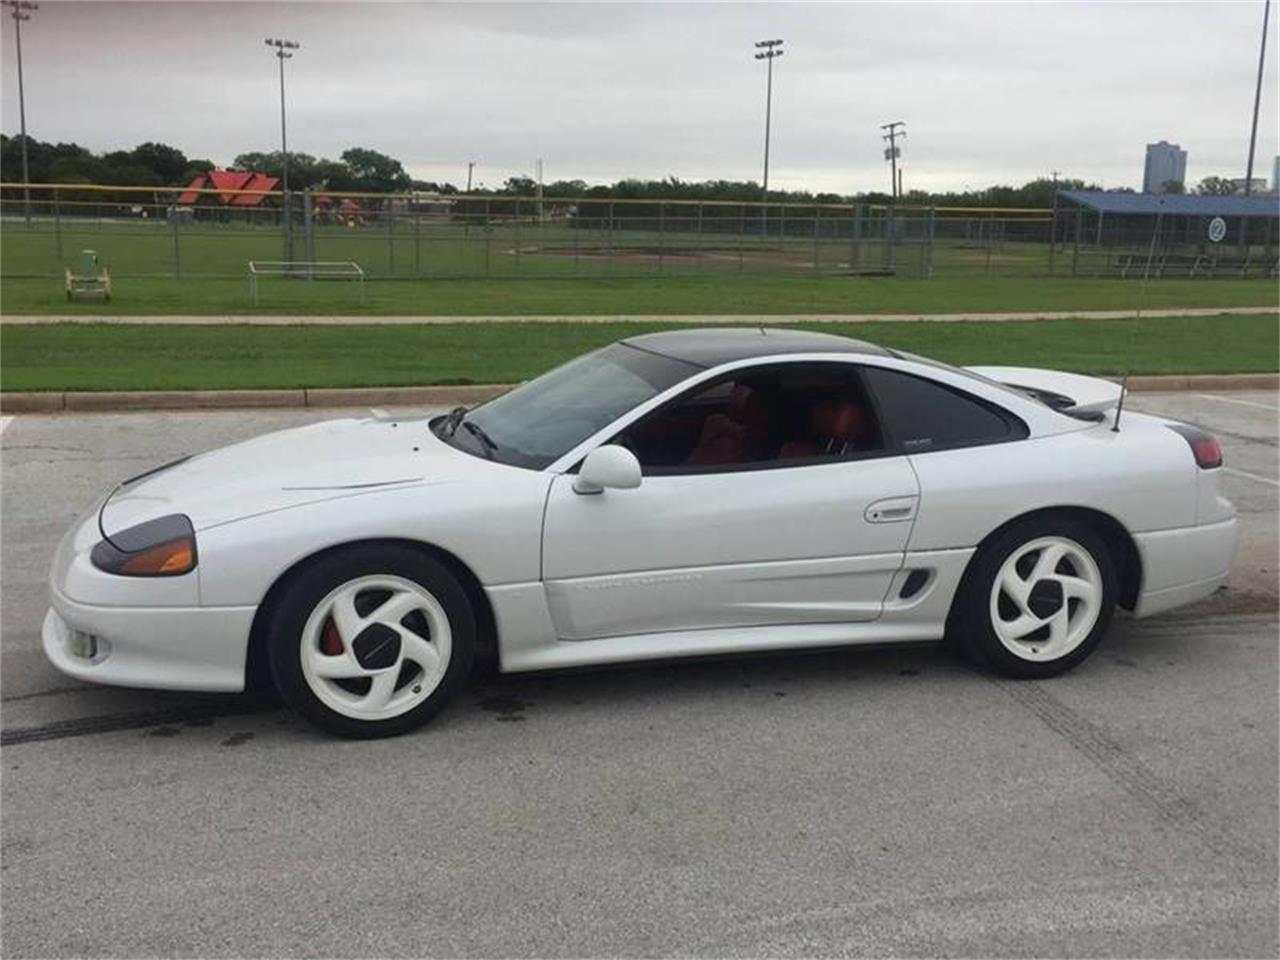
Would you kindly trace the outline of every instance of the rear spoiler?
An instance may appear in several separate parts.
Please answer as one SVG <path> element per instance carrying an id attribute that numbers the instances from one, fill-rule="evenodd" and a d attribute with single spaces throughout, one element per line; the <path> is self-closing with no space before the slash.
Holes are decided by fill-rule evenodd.
<path id="1" fill-rule="evenodd" d="M 1014 389 L 1030 393 L 1051 407 L 1062 412 L 1097 420 L 1103 414 L 1119 405 L 1124 391 L 1122 385 L 1105 379 L 1057 371 L 1033 368 L 994 366 L 974 366 L 965 369 Z"/>

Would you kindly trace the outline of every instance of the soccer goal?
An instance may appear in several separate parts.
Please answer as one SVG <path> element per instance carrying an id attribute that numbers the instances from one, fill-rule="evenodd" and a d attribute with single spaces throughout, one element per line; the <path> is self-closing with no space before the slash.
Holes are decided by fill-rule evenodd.
<path id="1" fill-rule="evenodd" d="M 314 280 L 358 280 L 361 304 L 365 303 L 365 273 L 356 261 L 274 261 L 252 260 L 248 264 L 249 286 L 252 300 L 255 305 L 259 303 L 258 278 L 265 276 L 278 276 Z"/>

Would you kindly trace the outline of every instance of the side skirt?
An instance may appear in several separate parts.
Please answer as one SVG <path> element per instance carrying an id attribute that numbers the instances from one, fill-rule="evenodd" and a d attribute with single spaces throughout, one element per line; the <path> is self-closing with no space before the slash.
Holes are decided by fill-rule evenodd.
<path id="1" fill-rule="evenodd" d="M 487 588 L 497 621 L 500 668 L 504 673 L 675 658 L 831 646 L 941 640 L 953 596 L 973 548 L 908 553 L 904 567 L 893 579 L 880 617 L 874 621 L 708 629 L 639 634 L 588 640 L 562 640 L 556 636 L 543 583 L 535 582 Z M 912 572 L 921 570 L 926 578 L 908 597 L 900 596 Z"/>

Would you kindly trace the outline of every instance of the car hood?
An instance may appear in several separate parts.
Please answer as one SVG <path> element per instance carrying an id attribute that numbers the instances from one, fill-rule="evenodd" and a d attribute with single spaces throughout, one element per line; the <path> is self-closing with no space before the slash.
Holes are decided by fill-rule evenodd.
<path id="1" fill-rule="evenodd" d="M 332 420 L 272 433 L 177 461 L 124 482 L 104 501 L 100 514 L 102 529 L 108 536 L 149 519 L 174 513 L 186 514 L 197 530 L 243 518 L 316 501 L 359 495 L 383 489 L 454 482 L 510 468 L 463 453 L 438 439 L 428 427 L 428 420 L 397 420 L 373 418 Z"/>

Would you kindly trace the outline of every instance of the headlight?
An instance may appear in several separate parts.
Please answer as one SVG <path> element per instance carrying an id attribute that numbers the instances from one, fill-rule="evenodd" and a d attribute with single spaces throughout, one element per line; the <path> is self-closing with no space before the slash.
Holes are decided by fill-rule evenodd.
<path id="1" fill-rule="evenodd" d="M 198 560 L 194 530 L 187 515 L 175 514 L 148 521 L 114 534 L 98 543 L 91 552 L 90 558 L 94 566 L 108 573 L 129 576 L 151 577 L 183 575 L 194 569 Z"/>

